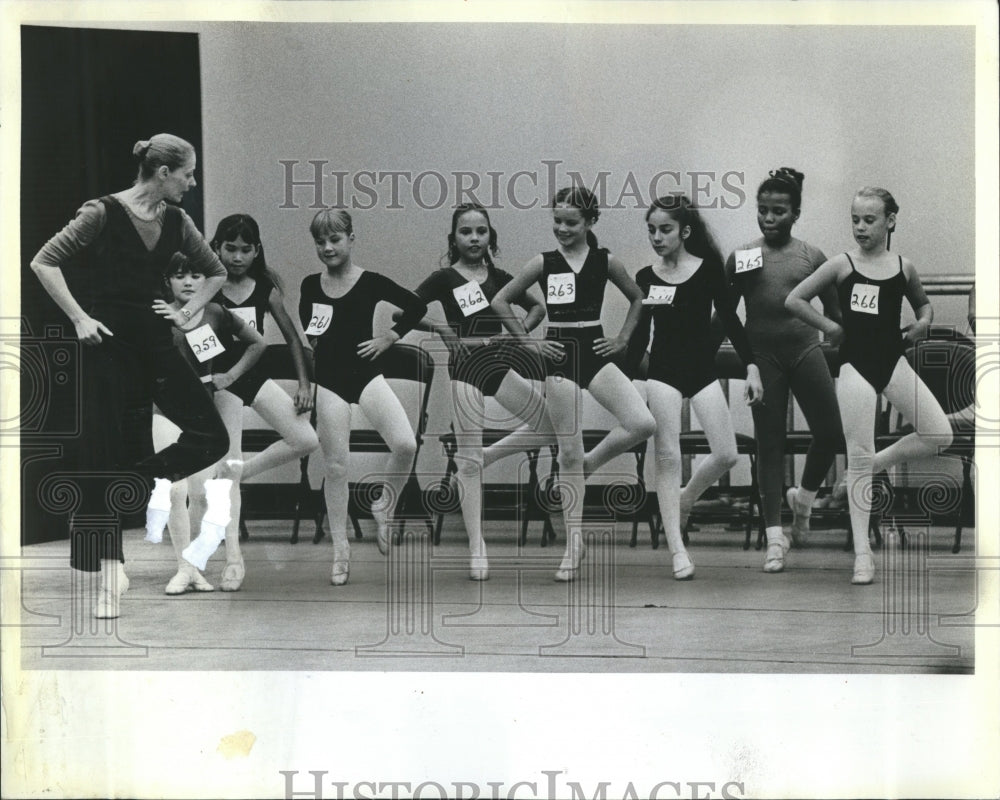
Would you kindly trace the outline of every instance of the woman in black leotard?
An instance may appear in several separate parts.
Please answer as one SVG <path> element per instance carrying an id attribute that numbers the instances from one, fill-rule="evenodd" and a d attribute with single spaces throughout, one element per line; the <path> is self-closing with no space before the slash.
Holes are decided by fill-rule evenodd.
<path id="1" fill-rule="evenodd" d="M 952 429 L 940 405 L 904 357 L 905 346 L 925 336 L 934 314 L 912 262 L 888 251 L 888 240 L 895 227 L 898 205 L 890 193 L 882 188 L 865 187 L 856 194 L 850 214 L 857 248 L 831 259 L 790 293 L 785 305 L 792 314 L 825 332 L 834 343 L 842 341 L 840 349 L 841 366 L 837 389 L 848 452 L 847 486 L 855 554 L 853 584 L 872 584 L 875 568 L 868 537 L 873 471 L 883 471 L 900 462 L 929 456 L 951 444 Z M 878 393 L 886 396 L 904 417 L 920 428 L 875 455 L 873 434 Z M 808 302 L 825 288 L 836 285 L 840 293 L 843 327 L 819 314 Z M 902 296 L 906 295 L 917 321 L 900 331 Z"/>
<path id="2" fill-rule="evenodd" d="M 713 303 L 736 350 L 748 369 L 744 397 L 749 406 L 760 402 L 763 390 L 750 346 L 727 288 L 721 255 L 697 209 L 682 194 L 658 198 L 645 213 L 649 240 L 661 260 L 640 270 L 635 279 L 645 297 L 643 314 L 630 342 L 628 361 L 632 374 L 647 349 L 652 321 L 655 331 L 649 357 L 647 377 L 647 402 L 657 424 L 655 436 L 656 492 L 676 580 L 692 579 L 695 569 L 683 544 L 682 531 L 693 503 L 734 465 L 738 458 L 730 410 L 714 370 L 715 344 L 710 325 Z M 710 444 L 711 453 L 697 467 L 684 490 L 680 491 L 681 474 L 680 427 L 683 398 L 689 398 Z"/>
<path id="3" fill-rule="evenodd" d="M 43 286 L 70 319 L 82 344 L 80 470 L 100 473 L 135 470 L 156 483 L 147 513 L 147 533 L 161 536 L 169 511 L 169 484 L 209 466 L 224 455 L 228 444 L 225 427 L 203 386 L 173 344 L 170 324 L 183 324 L 203 307 L 225 281 L 225 270 L 187 215 L 175 205 L 195 183 L 196 154 L 189 142 L 169 134 L 159 134 L 134 146 L 139 172 L 131 188 L 83 205 L 71 222 L 39 251 L 30 264 Z M 118 525 L 113 532 L 97 530 L 71 540 L 71 565 L 78 570 L 101 572 L 102 588 L 93 612 L 99 618 L 117 618 L 127 579 L 120 568 L 121 530 Z M 133 466 L 127 463 L 124 423 L 130 402 L 157 406 L 182 429 L 176 443 Z M 181 309 L 170 306 L 162 297 L 162 278 L 171 255 L 183 251 L 208 279 Z M 62 268 L 79 264 L 91 295 L 82 307 L 67 285 Z M 206 524 L 224 526 L 229 520 L 228 497 L 210 506 Z M 105 513 L 105 491 L 85 498 L 79 513 Z"/>
<path id="4" fill-rule="evenodd" d="M 416 451 L 415 436 L 402 405 L 381 374 L 377 358 L 418 323 L 426 313 L 426 304 L 412 293 L 381 274 L 362 269 L 351 262 L 351 251 L 354 239 L 351 216 L 343 209 L 325 209 L 317 213 L 310 226 L 318 256 L 326 271 L 305 277 L 301 284 L 299 314 L 306 335 L 314 345 L 317 427 L 326 469 L 324 492 L 334 549 L 334 560 L 331 583 L 342 586 L 349 579 L 350 549 L 347 534 L 348 484 L 347 465 L 349 454 L 351 405 L 357 403 L 391 450 L 385 468 L 386 479 L 381 501 L 373 509 L 378 526 L 376 542 L 383 555 L 389 547 L 388 528 L 397 500 L 408 477 Z M 373 335 L 373 314 L 380 300 L 399 307 L 403 313 L 393 328 L 377 336 Z"/>
<path id="5" fill-rule="evenodd" d="M 485 208 L 476 204 L 462 204 L 454 210 L 448 241 L 447 266 L 433 272 L 415 291 L 425 303 L 439 302 L 445 314 L 446 324 L 426 317 L 418 327 L 437 333 L 448 347 L 454 409 L 457 474 L 460 502 L 470 544 L 470 579 L 485 580 L 489 577 L 487 555 L 482 533 L 482 470 L 507 454 L 555 441 L 541 395 L 529 381 L 544 381 L 544 369 L 535 351 L 527 349 L 503 333 L 502 323 L 489 304 L 501 287 L 513 280 L 510 274 L 494 265 L 493 258 L 498 252 L 497 237 Z M 481 440 L 486 416 L 484 397 L 492 396 L 522 427 L 486 449 Z M 516 300 L 527 312 L 522 323 L 529 332 L 545 317 L 544 306 L 528 291 Z"/>
<path id="6" fill-rule="evenodd" d="M 511 311 L 510 304 L 537 281 L 544 293 L 549 321 L 545 340 L 540 346 L 546 369 L 546 408 L 558 441 L 562 502 L 567 534 L 566 550 L 555 578 L 560 581 L 574 581 L 585 550 L 580 528 L 586 475 L 653 434 L 656 423 L 635 388 L 611 358 L 624 352 L 642 309 L 642 294 L 617 258 L 599 246 L 591 228 L 600 214 L 595 196 L 583 187 L 560 189 L 552 202 L 553 230 L 560 247 L 532 258 L 519 275 L 498 292 L 492 304 L 512 333 L 523 338 L 527 333 L 522 322 Z M 584 388 L 620 423 L 589 453 L 585 454 L 580 413 Z M 630 301 L 629 311 L 618 337 L 605 337 L 600 320 L 605 288 L 610 279 Z"/>

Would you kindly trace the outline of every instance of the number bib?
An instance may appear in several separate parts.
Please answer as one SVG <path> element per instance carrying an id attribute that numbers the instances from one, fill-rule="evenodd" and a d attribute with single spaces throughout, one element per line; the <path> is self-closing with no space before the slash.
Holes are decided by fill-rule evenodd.
<path id="1" fill-rule="evenodd" d="M 862 283 L 858 283 L 854 286 L 851 297 L 850 306 L 852 311 L 874 315 L 878 315 L 879 311 L 879 296 L 880 286 Z"/>
<path id="2" fill-rule="evenodd" d="M 664 285 L 652 284 L 649 288 L 649 294 L 647 298 L 643 300 L 643 305 L 668 305 L 673 304 L 677 287 Z"/>
<path id="3" fill-rule="evenodd" d="M 233 308 L 229 309 L 233 316 L 237 317 L 244 323 L 253 330 L 257 330 L 257 324 L 256 309 L 252 307 L 241 307 L 239 308 Z"/>
<path id="4" fill-rule="evenodd" d="M 484 295 L 480 284 L 473 280 L 472 280 L 452 290 L 455 299 L 464 316 L 467 317 L 489 306 L 489 304 Z"/>
<path id="5" fill-rule="evenodd" d="M 210 324 L 206 323 L 191 331 L 185 333 L 186 340 L 198 361 L 203 363 L 225 352 L 225 348 L 219 341 Z"/>
<path id="6" fill-rule="evenodd" d="M 332 306 L 327 304 L 313 303 L 312 314 L 307 327 L 304 332 L 308 336 L 318 336 L 324 333 L 329 327 L 332 321 Z"/>
<path id="7" fill-rule="evenodd" d="M 569 304 L 575 302 L 575 282 L 576 274 L 572 272 L 558 273 L 549 275 L 547 282 L 547 292 L 546 299 L 548 304 Z"/>
<path id="8" fill-rule="evenodd" d="M 738 274 L 761 269 L 763 265 L 761 247 L 756 247 L 746 250 L 736 250 L 734 255 L 735 263 L 735 272 Z"/>

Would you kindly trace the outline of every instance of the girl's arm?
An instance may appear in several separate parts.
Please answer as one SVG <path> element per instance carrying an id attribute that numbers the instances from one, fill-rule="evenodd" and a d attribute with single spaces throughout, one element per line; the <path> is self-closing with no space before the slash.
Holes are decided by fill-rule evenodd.
<path id="1" fill-rule="evenodd" d="M 523 344 L 529 344 L 537 348 L 541 355 L 548 358 L 559 358 L 563 353 L 564 349 L 562 345 L 556 342 L 545 340 L 540 341 L 530 338 L 529 333 L 545 316 L 545 306 L 540 304 L 536 313 L 542 317 L 536 323 L 530 314 L 523 320 L 514 313 L 511 304 L 527 296 L 531 286 L 539 281 L 544 271 L 544 257 L 540 254 L 531 259 L 522 270 L 500 289 L 494 297 L 491 306 L 511 334 Z M 532 328 L 527 327 L 531 322 Z"/>
<path id="2" fill-rule="evenodd" d="M 398 307 L 402 312 L 393 327 L 384 333 L 358 345 L 358 356 L 372 361 L 382 354 L 393 344 L 413 329 L 425 316 L 427 309 L 426 303 L 414 293 L 381 274 L 375 273 L 379 285 L 377 289 L 380 299 Z"/>
<path id="3" fill-rule="evenodd" d="M 639 377 L 642 360 L 646 354 L 650 339 L 652 318 L 652 307 L 643 306 L 638 323 L 629 341 L 625 358 L 625 371 L 630 378 L 635 379 Z M 648 286 L 641 284 L 636 280 L 636 284 L 644 296 L 648 295 Z M 637 274 L 636 279 L 641 276 Z"/>
<path id="4" fill-rule="evenodd" d="M 226 311 L 229 316 L 229 320 L 236 337 L 247 346 L 241 357 L 226 373 L 212 374 L 212 381 L 217 389 L 224 390 L 245 374 L 262 356 L 266 348 L 261 334 Z"/>
<path id="5" fill-rule="evenodd" d="M 298 380 L 298 385 L 294 399 L 294 404 L 297 412 L 301 414 L 312 409 L 312 389 L 307 362 L 300 334 L 284 305 L 284 296 L 280 289 L 274 287 L 269 295 L 268 302 L 270 312 L 289 347 Z"/>
<path id="6" fill-rule="evenodd" d="M 843 328 L 839 323 L 825 316 L 811 306 L 810 301 L 829 287 L 836 287 L 840 279 L 851 268 L 845 256 L 839 255 L 822 265 L 793 289 L 786 298 L 785 307 L 788 312 L 824 333 L 832 345 L 837 345 L 843 340 Z"/>
<path id="7" fill-rule="evenodd" d="M 428 306 L 433 302 L 443 305 L 440 296 L 448 287 L 440 285 L 440 269 L 429 275 L 413 292 Z M 412 329 L 425 331 L 436 334 L 447 344 L 458 341 L 454 330 L 449 324 L 429 315 L 425 315 L 418 321 L 412 325 Z M 392 313 L 392 320 L 397 323 L 403 319 L 403 313 L 400 309 Z"/>
<path id="8" fill-rule="evenodd" d="M 531 259 L 525 266 L 523 270 L 499 290 L 490 305 L 500 318 L 503 325 L 514 335 L 522 338 L 527 336 L 529 329 L 525 323 L 513 311 L 511 304 L 522 299 L 532 285 L 538 281 L 543 273 L 544 263 L 543 256 L 539 254 Z M 544 306 L 541 311 L 544 320 Z"/>
<path id="9" fill-rule="evenodd" d="M 842 326 L 842 313 L 836 287 L 832 285 L 827 287 L 818 294 L 823 308 L 824 315 L 838 324 Z M 815 270 L 828 260 L 821 250 L 810 245 L 806 245 L 807 251 Z"/>
<path id="10" fill-rule="evenodd" d="M 611 338 L 603 337 L 595 340 L 593 351 L 600 356 L 612 356 L 622 352 L 626 349 L 643 311 L 642 301 L 644 297 L 643 292 L 628 274 L 622 263 L 617 257 L 609 255 L 609 262 L 608 275 L 611 281 L 623 293 L 630 303 L 629 311 L 618 335 Z"/>
<path id="11" fill-rule="evenodd" d="M 544 304 L 534 296 L 532 291 L 528 288 L 517 302 L 526 312 L 525 316 L 522 320 L 522 324 L 525 329 L 529 333 L 539 326 L 546 317 L 546 309 Z"/>
<path id="12" fill-rule="evenodd" d="M 745 329 L 736 312 L 736 307 L 726 281 L 724 271 L 716 263 L 714 271 L 710 272 L 711 289 L 716 316 L 720 320 L 731 343 L 746 367 L 747 375 L 744 387 L 744 399 L 747 405 L 753 406 L 763 401 L 763 385 Z"/>
<path id="13" fill-rule="evenodd" d="M 428 315 L 424 317 L 414 325 L 412 329 L 425 331 L 438 335 L 450 353 L 462 356 L 466 347 L 453 328 L 448 324 Z M 392 313 L 392 319 L 397 322 L 402 318 L 404 312 L 397 310 Z"/>
<path id="14" fill-rule="evenodd" d="M 724 279 L 728 288 L 733 308 L 737 308 L 743 296 L 742 282 L 735 280 L 735 253 L 730 253 L 724 265 Z M 726 328 L 718 313 L 717 307 L 711 319 L 710 326 L 712 351 L 717 352 L 726 336 Z"/>
<path id="15" fill-rule="evenodd" d="M 915 342 L 926 337 L 929 328 L 933 320 L 933 309 L 923 287 L 916 269 L 908 259 L 902 258 L 903 274 L 907 280 L 905 292 L 907 298 L 915 315 L 916 320 L 903 328 L 903 338 L 909 342 Z"/>

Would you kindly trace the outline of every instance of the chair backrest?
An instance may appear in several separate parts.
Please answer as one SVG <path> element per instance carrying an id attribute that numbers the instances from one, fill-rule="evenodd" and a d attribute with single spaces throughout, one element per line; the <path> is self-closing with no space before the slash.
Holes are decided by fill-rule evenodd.
<path id="1" fill-rule="evenodd" d="M 951 326 L 935 326 L 929 332 L 927 338 L 920 340 L 906 351 L 906 357 L 911 366 L 941 405 L 946 414 L 951 414 L 971 406 L 975 400 L 976 368 L 976 348 L 972 341 Z"/>

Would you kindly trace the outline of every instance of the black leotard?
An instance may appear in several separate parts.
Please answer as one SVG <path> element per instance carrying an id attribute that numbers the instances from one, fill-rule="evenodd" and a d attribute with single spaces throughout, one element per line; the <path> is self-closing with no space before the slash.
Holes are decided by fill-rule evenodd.
<path id="1" fill-rule="evenodd" d="M 251 326 L 263 335 L 264 331 L 264 319 L 269 307 L 269 301 L 271 293 L 275 287 L 269 278 L 263 276 L 255 281 L 255 288 L 244 301 L 237 303 L 231 300 L 220 290 L 213 300 L 226 309 L 251 309 L 253 313 Z M 259 362 L 225 390 L 239 397 L 247 405 L 251 405 L 260 389 L 268 379 Z M 215 361 L 214 369 L 216 373 L 226 371 L 239 360 L 246 348 L 240 340 L 234 339 L 231 343 L 227 343 L 227 352 Z M 233 313 L 233 317 L 238 317 L 246 321 L 239 313 Z"/>
<path id="2" fill-rule="evenodd" d="M 593 353 L 593 341 L 604 336 L 600 321 L 604 294 L 608 274 L 609 252 L 602 248 L 591 248 L 578 274 L 574 272 L 559 250 L 543 252 L 543 272 L 538 281 L 545 297 L 548 319 L 553 322 L 592 322 L 596 324 L 585 327 L 548 327 L 545 338 L 563 344 L 564 354 L 560 360 L 545 359 L 546 376 L 570 379 L 583 389 L 587 388 L 596 373 L 613 360 Z M 574 276 L 572 289 L 560 290 L 550 284 L 549 276 L 560 275 L 571 272 Z M 572 302 L 553 302 L 571 296 Z"/>
<path id="3" fill-rule="evenodd" d="M 501 319 L 489 305 L 499 290 L 513 279 L 510 274 L 492 265 L 487 265 L 487 280 L 471 288 L 471 294 L 456 291 L 470 283 L 458 271 L 451 267 L 436 270 L 422 282 L 415 292 L 425 302 L 440 301 L 446 320 L 461 340 L 484 339 L 502 334 L 503 330 Z M 544 370 L 537 356 L 511 339 L 506 337 L 495 343 L 467 343 L 464 356 L 449 353 L 449 372 L 453 380 L 460 381 L 477 387 L 484 395 L 491 396 L 495 394 L 509 370 L 513 369 L 525 377 L 535 380 L 544 380 Z M 469 313 L 462 307 L 469 308 L 470 298 L 474 307 L 486 304 Z"/>
<path id="4" fill-rule="evenodd" d="M 899 256 L 899 271 L 889 278 L 879 280 L 866 277 L 857 271 L 849 255 L 845 254 L 853 269 L 837 288 L 843 317 L 845 337 L 839 351 L 841 365 L 849 363 L 880 393 L 884 391 L 899 360 L 905 352 L 900 326 L 902 303 L 907 284 Z M 871 311 L 873 304 L 876 314 Z"/>
<path id="5" fill-rule="evenodd" d="M 221 289 L 213 301 L 228 309 L 254 309 L 254 320 L 252 325 L 259 333 L 264 334 L 264 320 L 269 308 L 270 297 L 275 287 L 272 281 L 266 275 L 255 280 L 254 288 L 246 299 L 238 303 L 228 298 Z"/>
<path id="6" fill-rule="evenodd" d="M 710 323 L 713 304 L 737 353 L 745 364 L 755 363 L 745 330 L 736 313 L 734 304 L 727 287 L 722 263 L 714 260 L 703 262 L 686 281 L 676 284 L 665 281 L 656 274 L 652 266 L 645 267 L 637 273 L 635 280 L 648 299 L 651 285 L 666 287 L 666 293 L 673 295 L 671 301 L 660 305 L 646 305 L 629 345 L 627 361 L 631 368 L 637 365 L 649 341 L 650 321 L 654 323 L 653 341 L 650 353 L 648 378 L 673 386 L 685 397 L 692 397 L 717 379 L 714 361 L 716 349 Z"/>
<path id="7" fill-rule="evenodd" d="M 384 275 L 366 270 L 360 276 L 352 288 L 339 298 L 331 298 L 322 289 L 320 272 L 306 277 L 301 284 L 299 314 L 304 330 L 308 328 L 314 313 L 313 304 L 325 307 L 318 310 L 331 313 L 329 324 L 321 334 L 312 337 L 315 341 L 315 370 L 317 383 L 335 393 L 348 403 L 357 403 L 365 386 L 381 372 L 378 361 L 369 361 L 358 356 L 357 349 L 360 343 L 373 338 L 373 315 L 378 302 L 385 301 L 399 307 L 403 313 L 392 329 L 401 337 L 411 330 L 427 311 L 425 302 Z"/>
<path id="8" fill-rule="evenodd" d="M 203 382 L 207 384 L 211 375 L 227 371 L 242 355 L 246 345 L 238 337 L 245 327 L 245 323 L 222 306 L 213 301 L 205 305 L 198 321 L 186 330 L 176 327 L 172 328 L 173 340 L 175 345 Z M 217 356 L 204 361 L 199 361 L 196 349 L 214 344 L 207 337 L 214 337 L 225 350 Z M 190 342 L 187 336 L 205 325 L 209 325 L 212 331 L 206 331 Z M 234 341 L 241 346 L 239 352 L 234 359 L 232 353 Z"/>

